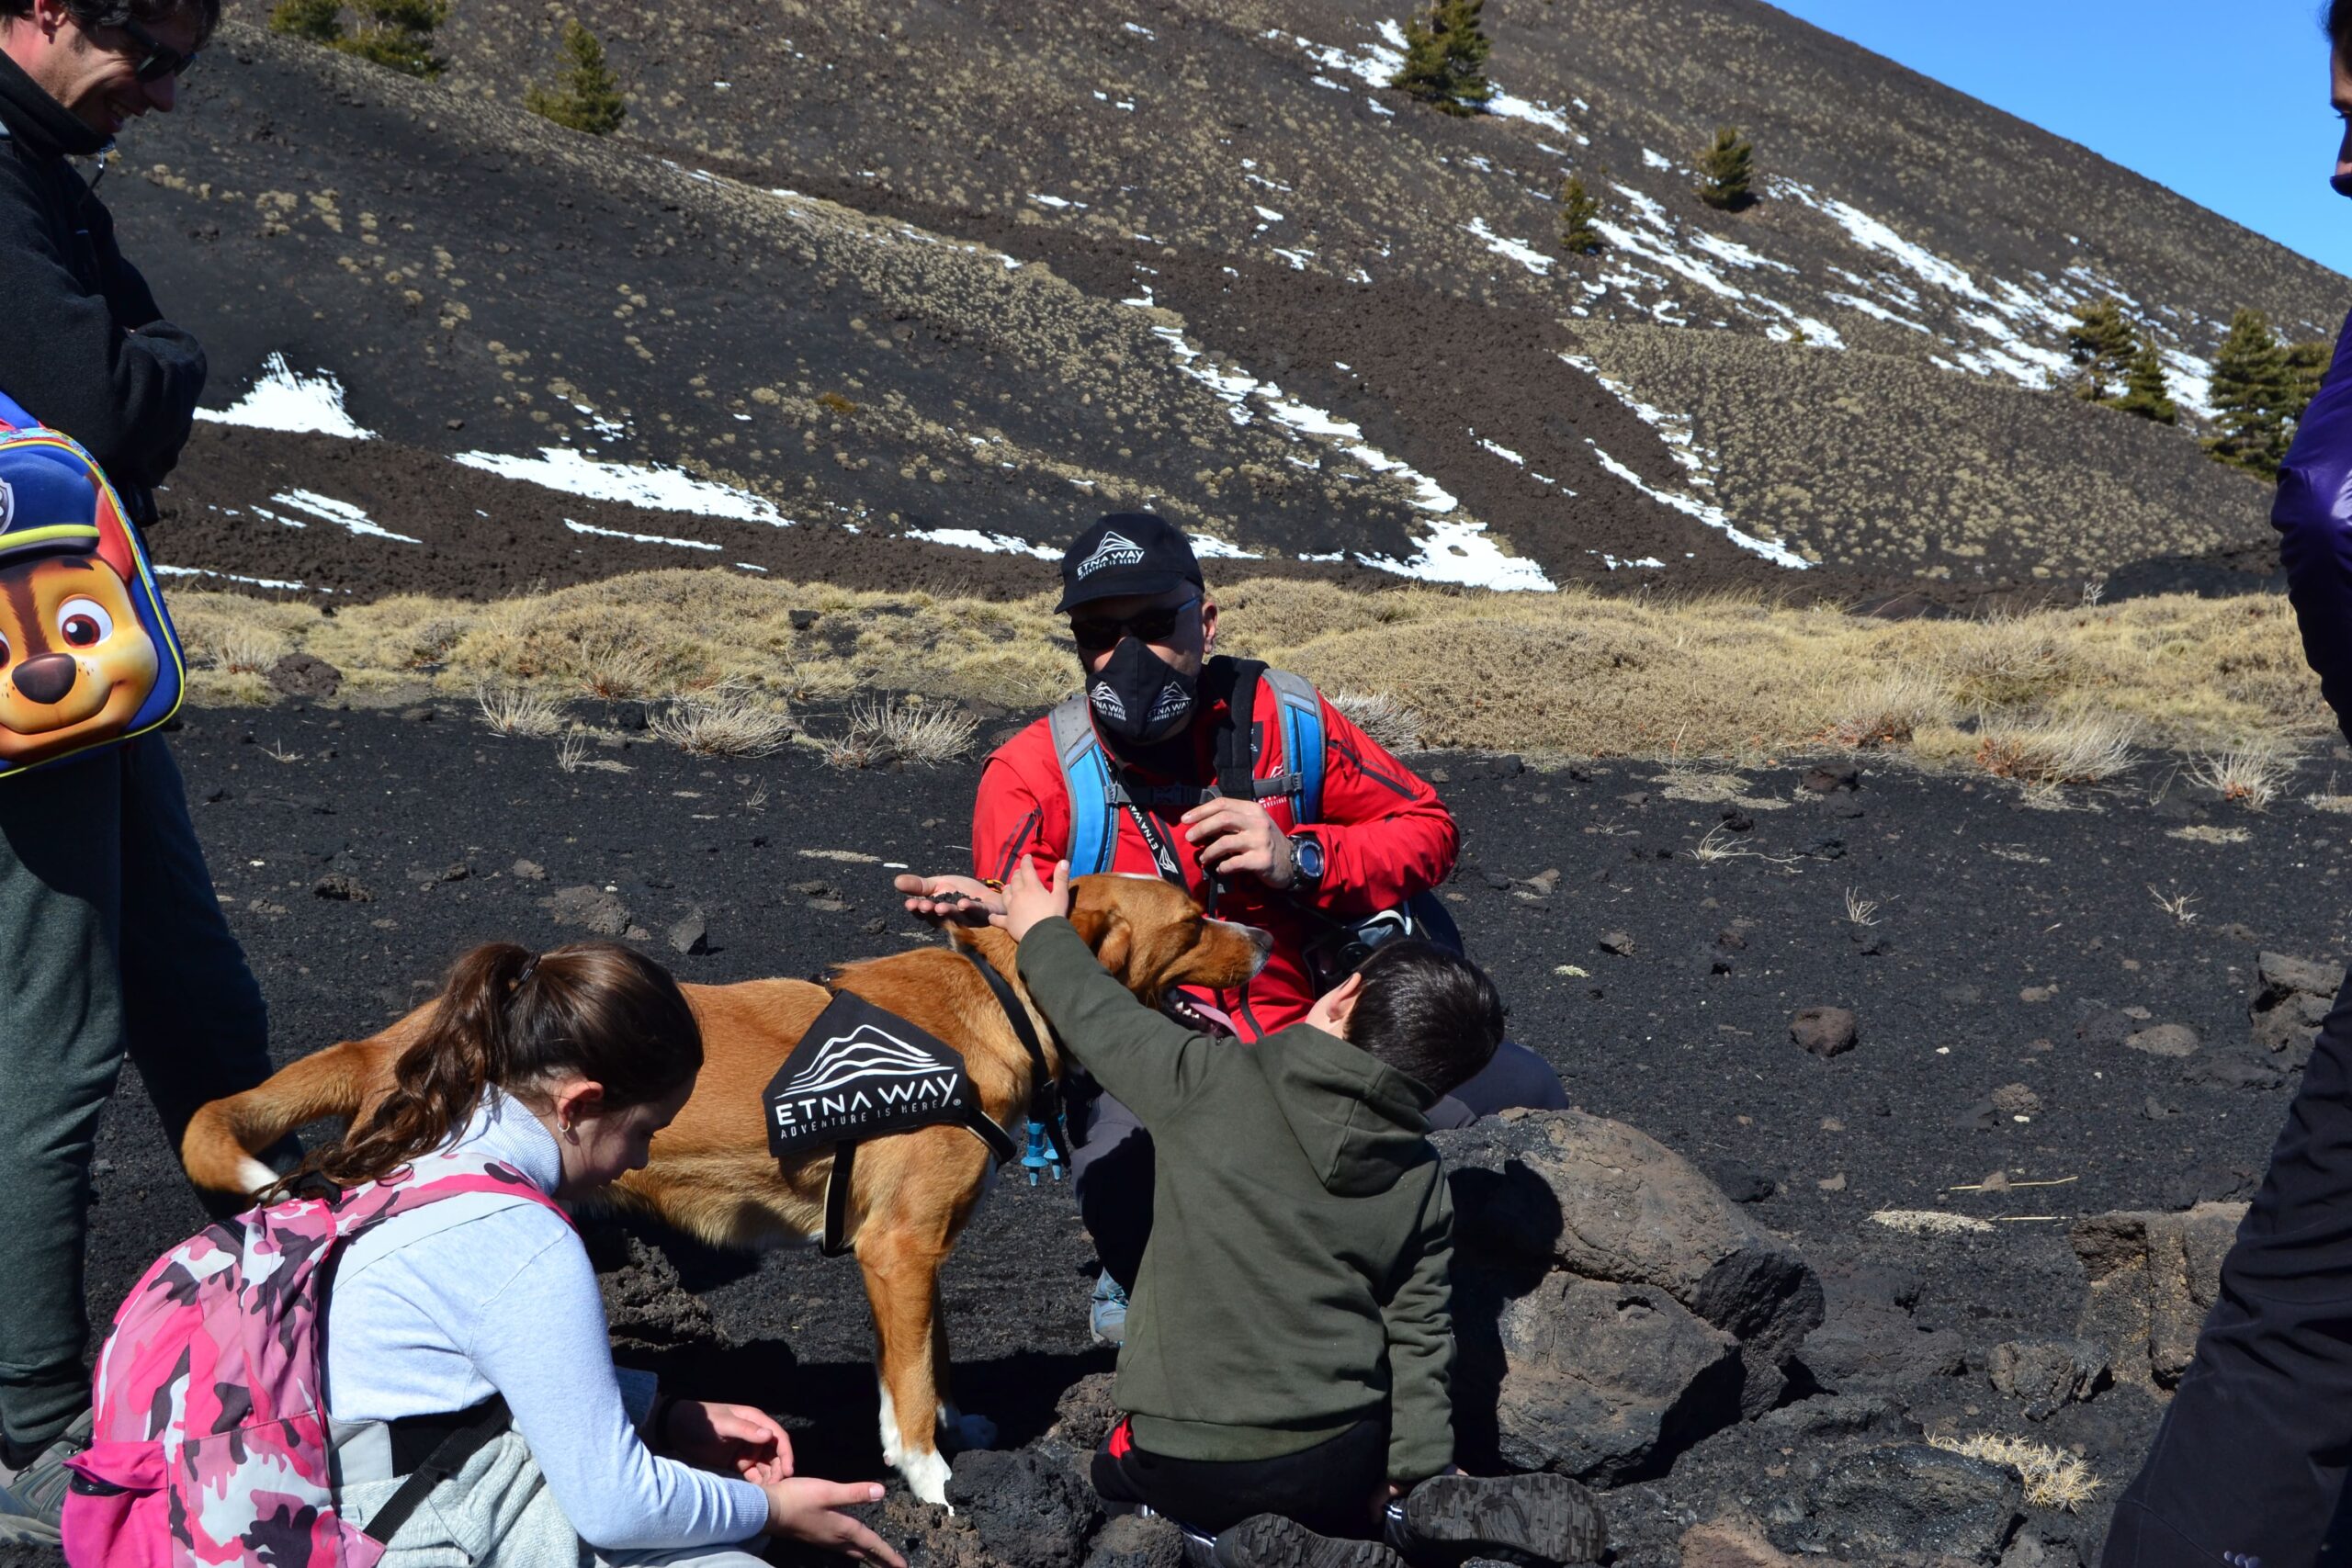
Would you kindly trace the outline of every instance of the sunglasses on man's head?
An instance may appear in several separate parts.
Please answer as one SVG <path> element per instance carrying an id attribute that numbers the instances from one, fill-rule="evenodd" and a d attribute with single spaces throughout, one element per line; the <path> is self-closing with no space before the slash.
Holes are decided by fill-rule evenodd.
<path id="1" fill-rule="evenodd" d="M 198 51 L 182 52 L 162 44 L 133 18 L 126 17 L 115 25 L 129 37 L 142 55 L 134 68 L 135 78 L 142 84 L 152 84 L 166 77 L 180 77 L 193 67 L 198 57 Z"/>
<path id="2" fill-rule="evenodd" d="M 1152 607 L 1125 617 L 1090 616 L 1071 618 L 1070 632 L 1079 649 L 1089 653 L 1114 649 L 1124 637 L 1131 635 L 1148 643 L 1164 643 L 1174 632 L 1183 615 L 1202 604 L 1197 596 L 1177 605 Z"/>

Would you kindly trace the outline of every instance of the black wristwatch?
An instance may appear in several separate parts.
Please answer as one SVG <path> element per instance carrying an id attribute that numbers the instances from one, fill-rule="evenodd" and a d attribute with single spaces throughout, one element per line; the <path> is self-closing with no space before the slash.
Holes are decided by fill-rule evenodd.
<path id="1" fill-rule="evenodd" d="M 1289 838 L 1295 875 L 1306 884 L 1319 885 L 1326 872 L 1326 856 L 1318 839 L 1300 833 Z"/>

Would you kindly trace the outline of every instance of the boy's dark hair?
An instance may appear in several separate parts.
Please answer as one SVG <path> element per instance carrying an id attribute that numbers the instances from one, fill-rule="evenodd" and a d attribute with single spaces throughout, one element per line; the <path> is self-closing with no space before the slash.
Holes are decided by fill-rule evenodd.
<path id="1" fill-rule="evenodd" d="M 2332 42 L 2338 51 L 2352 58 L 2352 0 L 2330 0 L 2325 8 L 2324 26 Z"/>
<path id="2" fill-rule="evenodd" d="M 176 17 L 192 17 L 198 23 L 197 43 L 199 48 L 209 41 L 218 28 L 222 0 L 64 0 L 65 8 L 82 28 L 118 27 L 127 18 L 147 26 Z M 34 0 L 0 0 L 0 19 L 13 20 L 29 17 L 34 12 Z"/>
<path id="3" fill-rule="evenodd" d="M 1487 1066 L 1504 1033 L 1505 1009 L 1496 987 L 1483 970 L 1466 959 L 1423 939 L 1396 939 L 1380 945 L 1355 972 L 1363 983 L 1346 1028 L 1350 1043 L 1442 1096 Z"/>

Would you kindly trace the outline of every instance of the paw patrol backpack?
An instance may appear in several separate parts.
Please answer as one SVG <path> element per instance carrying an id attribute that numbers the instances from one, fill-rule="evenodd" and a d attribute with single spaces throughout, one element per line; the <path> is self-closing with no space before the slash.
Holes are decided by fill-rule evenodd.
<path id="1" fill-rule="evenodd" d="M 137 532 L 126 522 L 120 499 L 91 456 L 69 436 L 42 425 L 0 392 L 0 789 L 12 775 L 128 740 L 161 726 L 178 709 L 186 688 L 184 657 Z"/>

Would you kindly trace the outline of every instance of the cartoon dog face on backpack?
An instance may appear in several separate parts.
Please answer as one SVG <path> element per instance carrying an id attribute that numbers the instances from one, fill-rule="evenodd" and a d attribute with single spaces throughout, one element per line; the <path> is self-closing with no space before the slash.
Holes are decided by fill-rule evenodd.
<path id="1" fill-rule="evenodd" d="M 128 728 L 157 684 L 161 658 L 154 640 L 141 625 L 125 578 L 91 539 L 10 547 L 12 521 L 18 538 L 28 534 L 7 483 L 0 479 L 0 765 L 28 766 Z"/>

